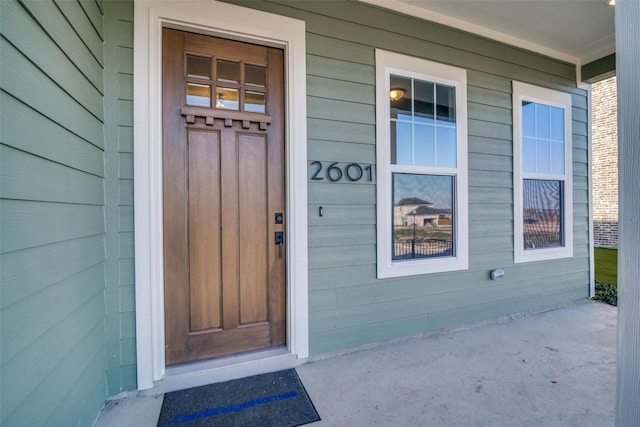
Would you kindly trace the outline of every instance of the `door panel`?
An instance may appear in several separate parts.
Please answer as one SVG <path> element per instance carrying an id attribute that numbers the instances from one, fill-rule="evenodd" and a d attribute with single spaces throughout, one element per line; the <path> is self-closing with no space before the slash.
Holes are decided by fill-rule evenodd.
<path id="1" fill-rule="evenodd" d="M 220 206 L 219 133 L 187 130 L 188 167 L 189 259 L 190 309 L 191 330 L 195 331 L 222 327 L 220 306 L 222 301 L 221 276 L 221 230 Z"/>
<path id="2" fill-rule="evenodd" d="M 274 234 L 285 230 L 285 224 L 274 224 L 274 213 L 284 213 L 284 197 L 283 51 L 277 49 L 165 29 L 163 33 L 163 170 L 166 364 L 178 363 L 284 344 L 286 340 L 285 329 L 285 249 L 275 244 Z"/>
<path id="3" fill-rule="evenodd" d="M 266 138 L 259 135 L 244 135 L 240 134 L 238 139 L 239 173 L 239 190 L 244 196 L 239 202 L 240 240 L 244 245 L 245 250 L 240 253 L 240 279 L 239 283 L 240 319 L 240 324 L 245 325 L 254 322 L 267 321 L 268 316 L 267 295 L 267 288 L 258 284 L 266 282 L 268 245 L 267 234 L 263 231 L 268 229 L 267 220 L 269 216 L 267 199 L 267 189 Z"/>

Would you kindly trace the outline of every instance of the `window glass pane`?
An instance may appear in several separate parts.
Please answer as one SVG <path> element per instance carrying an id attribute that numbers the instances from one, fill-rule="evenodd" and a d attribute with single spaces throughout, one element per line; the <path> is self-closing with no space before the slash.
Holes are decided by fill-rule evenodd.
<path id="1" fill-rule="evenodd" d="M 193 83 L 186 83 L 186 104 L 189 105 L 205 107 L 211 107 L 211 101 L 210 97 L 211 93 L 211 89 L 210 85 L 205 85 Z"/>
<path id="2" fill-rule="evenodd" d="M 561 181 L 537 180 L 524 179 L 523 184 L 523 227 L 524 249 L 529 250 L 564 246 L 562 225 L 563 186 Z"/>
<path id="3" fill-rule="evenodd" d="M 531 137 L 535 137 L 535 104 L 527 101 L 523 101 L 522 106 L 522 132 L 523 136 Z"/>
<path id="4" fill-rule="evenodd" d="M 451 127 L 446 127 L 438 126 L 436 129 L 436 137 L 437 141 L 436 146 L 436 166 L 441 167 L 456 168 L 456 149 L 457 145 L 456 136 L 456 129 Z"/>
<path id="5" fill-rule="evenodd" d="M 541 138 L 550 138 L 549 108 L 549 106 L 542 104 L 536 104 L 536 137 Z"/>
<path id="6" fill-rule="evenodd" d="M 414 108 L 416 121 L 424 123 L 432 124 L 434 117 L 434 84 L 429 82 L 414 80 Z"/>
<path id="7" fill-rule="evenodd" d="M 454 239 L 454 177 L 447 176 L 394 173 L 392 177 L 393 185 L 393 247 L 392 256 L 394 261 L 399 261 L 438 257 L 448 257 L 455 256 Z"/>
<path id="8" fill-rule="evenodd" d="M 265 93 L 252 91 L 245 91 L 245 96 L 244 111 L 250 112 L 265 113 L 266 109 L 266 97 Z"/>
<path id="9" fill-rule="evenodd" d="M 564 141 L 564 109 L 557 107 L 550 107 L 550 123 L 551 139 L 558 141 Z"/>
<path id="10" fill-rule="evenodd" d="M 216 60 L 217 70 L 217 80 L 219 81 L 231 83 L 239 83 L 239 63 L 220 59 Z"/>
<path id="11" fill-rule="evenodd" d="M 435 149 L 434 126 L 428 125 L 414 124 L 414 156 L 415 156 L 413 164 L 420 166 L 435 166 Z"/>
<path id="12" fill-rule="evenodd" d="M 438 84 L 436 87 L 436 102 L 437 106 L 436 108 L 437 120 L 443 121 L 451 123 L 455 123 L 455 88 Z"/>
<path id="13" fill-rule="evenodd" d="M 238 89 L 232 88 L 216 87 L 216 108 L 222 109 L 239 110 L 239 94 Z"/>
<path id="14" fill-rule="evenodd" d="M 528 138 L 524 137 L 523 140 L 523 148 L 522 155 L 523 171 L 530 173 L 536 173 L 536 142 L 534 138 Z"/>
<path id="15" fill-rule="evenodd" d="M 551 168 L 550 173 L 555 174 L 561 175 L 565 173 L 565 167 L 564 144 L 559 142 L 552 141 L 550 144 L 551 146 Z"/>
<path id="16" fill-rule="evenodd" d="M 408 165 L 412 165 L 412 126 L 410 123 L 400 122 L 395 122 L 395 133 L 392 132 L 391 137 L 391 156 L 393 160 L 395 157 L 395 164 Z M 392 130 L 393 132 L 393 125 Z"/>
<path id="17" fill-rule="evenodd" d="M 187 55 L 187 77 L 193 77 L 197 78 L 210 79 L 211 73 L 211 59 L 207 57 L 196 56 L 192 55 Z"/>
<path id="18" fill-rule="evenodd" d="M 564 109 L 547 105 L 529 102 L 522 102 L 522 135 L 523 171 L 530 173 L 543 173 L 564 174 Z"/>
<path id="19" fill-rule="evenodd" d="M 405 78 L 399 76 L 391 75 L 390 78 L 390 104 L 391 118 L 399 118 L 399 115 L 405 115 L 410 118 L 412 114 L 412 102 L 411 83 L 411 79 Z"/>
<path id="20" fill-rule="evenodd" d="M 266 87 L 266 68 L 261 66 L 246 64 L 245 67 L 245 84 L 248 85 L 255 86 Z"/>
<path id="21" fill-rule="evenodd" d="M 542 139 L 538 139 L 536 145 L 536 173 L 550 173 L 550 144 L 548 140 Z"/>

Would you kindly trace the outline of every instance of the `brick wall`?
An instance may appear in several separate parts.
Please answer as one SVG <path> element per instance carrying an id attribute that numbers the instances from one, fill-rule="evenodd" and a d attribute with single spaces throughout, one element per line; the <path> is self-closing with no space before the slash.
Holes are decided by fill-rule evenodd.
<path id="1" fill-rule="evenodd" d="M 608 247 L 617 248 L 618 242 L 618 161 L 616 76 L 592 85 L 592 100 L 593 118 L 592 122 L 593 190 L 593 212 L 594 244 L 598 247 Z"/>

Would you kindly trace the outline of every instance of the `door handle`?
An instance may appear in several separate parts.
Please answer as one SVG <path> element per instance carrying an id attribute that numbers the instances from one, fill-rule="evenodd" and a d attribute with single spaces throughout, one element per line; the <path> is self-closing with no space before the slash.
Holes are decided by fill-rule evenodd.
<path id="1" fill-rule="evenodd" d="M 284 232 L 280 231 L 276 231 L 275 234 L 275 244 L 279 246 L 279 257 L 282 258 L 283 254 L 284 234 Z"/>

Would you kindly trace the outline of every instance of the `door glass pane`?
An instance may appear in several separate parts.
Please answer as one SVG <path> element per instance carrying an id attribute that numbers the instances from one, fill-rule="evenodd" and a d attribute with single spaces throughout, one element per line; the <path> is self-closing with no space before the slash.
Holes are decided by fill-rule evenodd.
<path id="1" fill-rule="evenodd" d="M 217 80 L 220 81 L 230 83 L 239 83 L 240 79 L 239 74 L 240 67 L 238 62 L 229 61 L 220 59 L 216 60 L 217 70 Z"/>
<path id="2" fill-rule="evenodd" d="M 190 77 L 206 79 L 210 79 L 211 73 L 211 59 L 207 57 L 196 56 L 194 55 L 187 55 L 187 77 Z"/>
<path id="3" fill-rule="evenodd" d="M 247 64 L 245 64 L 245 85 L 255 86 L 266 87 L 266 69 L 265 67 Z"/>
<path id="4" fill-rule="evenodd" d="M 211 89 L 210 85 L 205 85 L 193 83 L 186 83 L 186 104 L 196 106 L 206 107 L 211 108 Z"/>
<path id="5" fill-rule="evenodd" d="M 564 246 L 562 225 L 563 186 L 561 181 L 537 180 L 524 179 L 523 184 L 523 225 L 524 249 L 529 250 Z"/>
<path id="6" fill-rule="evenodd" d="M 437 120 L 451 123 L 455 123 L 455 88 L 438 84 L 436 87 L 436 114 Z"/>
<path id="7" fill-rule="evenodd" d="M 223 109 L 235 110 L 239 110 L 239 90 L 234 88 L 216 87 L 216 108 Z"/>
<path id="8" fill-rule="evenodd" d="M 454 226 L 455 221 L 454 202 L 454 176 L 395 173 L 392 175 L 393 195 L 393 241 L 392 260 L 401 261 L 426 258 L 455 256 L 454 239 Z"/>
<path id="9" fill-rule="evenodd" d="M 252 91 L 245 91 L 245 96 L 244 111 L 250 112 L 265 113 L 266 109 L 266 97 L 265 93 Z"/>

